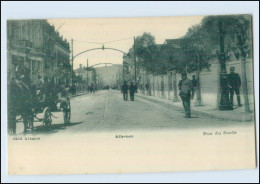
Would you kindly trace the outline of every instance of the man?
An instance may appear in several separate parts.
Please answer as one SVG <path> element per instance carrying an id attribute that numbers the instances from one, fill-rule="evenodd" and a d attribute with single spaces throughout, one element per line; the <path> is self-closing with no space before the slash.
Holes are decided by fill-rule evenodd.
<path id="1" fill-rule="evenodd" d="M 60 108 L 63 109 L 67 109 L 69 101 L 69 85 L 62 85 L 60 89 L 60 93 L 58 99 L 58 100 L 60 103 Z"/>
<path id="2" fill-rule="evenodd" d="M 44 81 L 40 75 L 38 75 L 37 87 L 40 88 L 42 88 L 44 85 Z"/>
<path id="3" fill-rule="evenodd" d="M 194 76 L 193 74 L 192 79 L 193 88 L 197 88 L 198 84 L 198 82 L 195 75 Z"/>
<path id="4" fill-rule="evenodd" d="M 122 86 L 123 97 L 124 101 L 127 101 L 128 99 L 128 86 L 126 81 L 124 81 L 124 84 Z"/>
<path id="5" fill-rule="evenodd" d="M 94 85 L 95 84 L 91 83 L 91 93 L 95 93 L 95 90 Z"/>
<path id="6" fill-rule="evenodd" d="M 193 100 L 194 94 L 193 85 L 191 80 L 187 78 L 187 73 L 183 73 L 182 76 L 182 81 L 181 79 L 178 85 L 180 92 L 179 94 L 183 102 L 183 106 L 185 111 L 186 116 L 185 114 L 186 119 L 191 117 L 190 106 L 190 102 L 192 98 Z"/>
<path id="7" fill-rule="evenodd" d="M 30 72 L 31 74 L 30 65 L 28 59 L 25 59 L 24 62 L 24 64 L 22 68 L 24 77 L 24 80 L 23 80 L 26 85 L 30 88 L 31 88 L 31 83 L 32 85 L 31 81 Z"/>
<path id="8" fill-rule="evenodd" d="M 136 88 L 134 84 L 133 83 L 132 81 L 131 84 L 129 88 L 130 93 L 130 97 L 131 101 L 134 101 L 134 94 L 136 90 Z"/>
<path id="9" fill-rule="evenodd" d="M 195 75 L 192 76 L 192 81 L 194 94 L 194 96 L 196 92 L 196 100 L 195 105 L 198 106 L 202 105 L 202 101 L 200 91 L 200 87 L 199 80 L 198 78 L 197 80 Z"/>
<path id="10" fill-rule="evenodd" d="M 22 66 L 17 66 L 15 70 L 16 75 L 15 80 L 16 84 L 18 84 L 21 88 L 26 89 L 29 91 L 30 91 L 30 84 L 28 84 L 28 80 L 26 80 L 26 71 L 25 71 L 23 66 L 21 65 Z"/>
<path id="11" fill-rule="evenodd" d="M 240 94 L 241 80 L 239 74 L 237 73 L 235 73 L 235 67 L 231 66 L 233 67 L 230 67 L 230 73 L 228 77 L 229 84 L 230 88 L 230 99 L 232 106 L 233 104 L 233 98 L 235 92 L 237 96 L 238 107 L 239 106 L 243 106 L 241 105 Z"/>

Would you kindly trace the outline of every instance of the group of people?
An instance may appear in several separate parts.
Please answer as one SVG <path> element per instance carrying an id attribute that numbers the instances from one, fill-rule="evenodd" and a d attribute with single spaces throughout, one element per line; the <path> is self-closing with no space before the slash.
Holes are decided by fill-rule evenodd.
<path id="1" fill-rule="evenodd" d="M 191 110 L 190 103 L 191 101 L 194 97 L 195 88 L 199 85 L 195 78 L 193 76 L 193 80 L 188 79 L 187 77 L 187 73 L 183 73 L 182 75 L 182 79 L 179 82 L 178 86 L 180 91 L 179 94 L 183 103 L 183 105 L 185 112 L 185 116 L 186 118 L 190 118 L 191 116 Z M 233 97 L 235 93 L 237 96 L 238 107 L 239 106 L 243 106 L 241 105 L 240 94 L 241 80 L 239 74 L 237 73 L 235 73 L 235 67 L 231 66 L 233 67 L 230 67 L 230 74 L 227 74 L 227 82 L 229 97 L 230 102 L 233 107 L 234 104 Z"/>
<path id="2" fill-rule="evenodd" d="M 129 87 L 126 81 L 124 81 L 124 83 L 121 88 L 121 92 L 123 93 L 123 97 L 124 101 L 127 101 L 128 99 L 128 90 L 130 94 L 130 100 L 133 101 L 134 101 L 134 93 L 135 93 L 137 88 L 136 87 L 132 81 Z"/>
<path id="3" fill-rule="evenodd" d="M 36 83 L 37 84 L 33 84 L 30 77 L 30 71 L 28 71 L 28 68 L 23 65 L 17 65 L 15 71 L 15 77 L 9 82 L 13 82 L 17 85 L 21 86 L 22 90 L 27 89 L 27 90 L 38 103 L 35 103 L 37 109 L 40 109 L 37 107 L 42 105 L 41 104 L 48 106 L 52 109 L 56 109 L 56 104 L 54 104 L 55 101 L 69 98 L 69 93 L 72 93 L 72 89 L 69 85 L 61 84 L 55 84 L 51 81 L 45 81 L 41 75 L 38 75 L 38 79 Z"/>

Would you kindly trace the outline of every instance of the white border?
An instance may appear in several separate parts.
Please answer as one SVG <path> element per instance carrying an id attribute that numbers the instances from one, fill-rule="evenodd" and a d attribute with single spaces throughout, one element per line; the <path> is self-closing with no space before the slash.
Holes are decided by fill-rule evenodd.
<path id="1" fill-rule="evenodd" d="M 245 1 L 239 2 L 166 2 L 74 2 L 34 2 L 1 2 L 1 74 L 1 163 L 1 180 L 3 183 L 8 182 L 71 182 L 159 182 L 248 182 L 259 182 L 259 167 L 255 170 L 218 171 L 196 172 L 185 172 L 146 174 L 129 174 L 85 175 L 65 175 L 31 176 L 7 176 L 7 147 L 6 131 L 7 113 L 6 106 L 7 102 L 6 81 L 6 63 L 7 59 L 6 50 L 6 20 L 18 18 L 67 18 L 102 17 L 144 17 L 167 16 L 211 15 L 216 14 L 252 14 L 254 18 L 254 56 L 255 66 L 254 71 L 256 106 L 256 112 L 259 111 L 259 38 L 259 2 L 249 2 Z M 257 160 L 259 165 L 259 112 L 256 116 L 257 134 Z"/>

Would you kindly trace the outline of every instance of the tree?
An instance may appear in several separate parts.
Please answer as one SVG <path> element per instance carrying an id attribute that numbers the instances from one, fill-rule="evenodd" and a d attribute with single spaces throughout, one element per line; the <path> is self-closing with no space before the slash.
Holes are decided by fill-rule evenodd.
<path id="1" fill-rule="evenodd" d="M 139 36 L 136 37 L 135 42 L 135 52 L 137 59 L 138 63 L 137 65 L 142 67 L 144 70 L 152 72 L 155 72 L 155 66 L 158 65 L 158 59 L 157 57 L 158 49 L 155 43 L 155 38 L 149 33 L 144 32 L 143 35 Z M 133 46 L 131 49 L 133 50 Z"/>
<path id="2" fill-rule="evenodd" d="M 188 29 L 188 31 L 185 36 L 181 38 L 181 47 L 184 53 L 184 57 L 182 58 L 183 62 L 183 66 L 184 64 L 187 71 L 188 72 L 192 72 L 196 71 L 201 70 L 205 68 L 209 69 L 210 65 L 208 61 L 215 56 L 211 51 L 215 49 L 215 45 L 210 43 L 208 37 L 206 33 L 205 29 L 202 24 L 198 24 Z"/>
<path id="3" fill-rule="evenodd" d="M 234 15 L 230 16 L 211 16 L 204 18 L 202 22 L 207 31 L 207 33 L 212 42 L 217 39 L 215 38 L 220 34 L 216 28 L 218 20 L 222 22 L 224 28 L 223 33 L 225 36 L 225 59 L 228 59 L 228 53 L 232 52 L 237 59 L 241 59 L 242 79 L 242 85 L 244 97 L 245 104 L 245 111 L 250 112 L 248 96 L 247 80 L 246 75 L 246 60 L 248 56 L 252 53 L 251 26 L 251 21 L 252 17 L 249 15 Z M 225 65 L 223 65 L 225 71 Z"/>

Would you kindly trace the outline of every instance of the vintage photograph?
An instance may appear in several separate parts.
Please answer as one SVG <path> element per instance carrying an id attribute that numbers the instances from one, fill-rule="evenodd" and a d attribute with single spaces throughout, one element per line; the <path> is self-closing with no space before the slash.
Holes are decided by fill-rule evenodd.
<path id="1" fill-rule="evenodd" d="M 129 18 L 30 19 L 7 19 L 7 55 L 8 127 L 8 174 L 62 174 L 107 173 L 158 172 L 233 169 L 247 169 L 256 167 L 255 128 L 254 77 L 252 15 L 223 15 Z"/>

